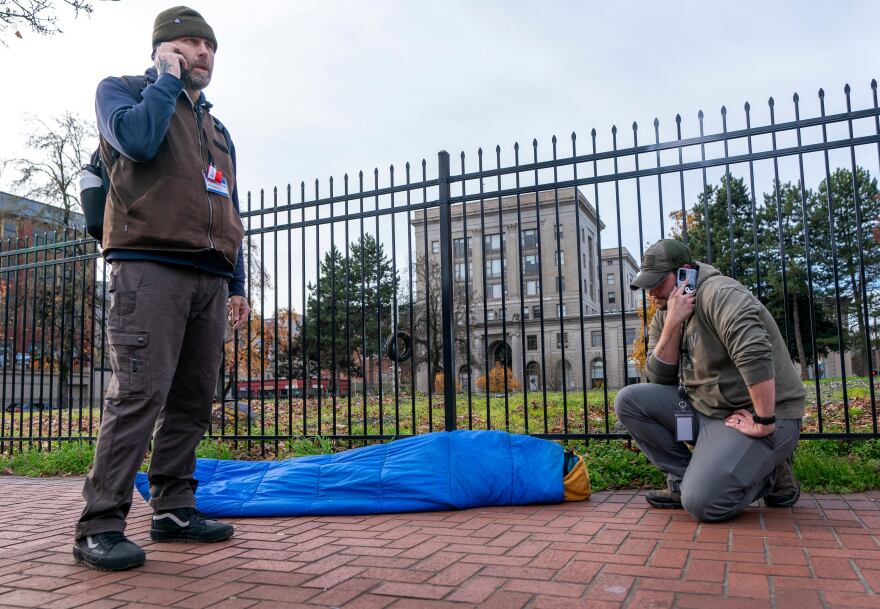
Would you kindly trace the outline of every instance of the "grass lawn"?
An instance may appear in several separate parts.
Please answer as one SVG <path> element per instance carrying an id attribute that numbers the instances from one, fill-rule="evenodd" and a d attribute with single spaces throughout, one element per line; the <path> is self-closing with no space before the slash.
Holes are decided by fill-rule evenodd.
<path id="1" fill-rule="evenodd" d="M 215 408 L 210 435 L 199 447 L 198 456 L 225 459 L 272 459 L 338 451 L 363 444 L 331 436 L 362 435 L 400 436 L 444 430 L 444 408 L 442 395 L 400 395 L 396 402 L 394 395 L 370 396 L 365 403 L 362 396 L 327 398 L 313 399 L 239 401 L 237 414 L 232 403 Z M 598 389 L 584 391 L 496 395 L 474 394 L 458 396 L 456 408 L 458 429 L 504 429 L 514 433 L 551 434 L 580 434 L 613 431 L 616 420 L 613 409 L 614 391 L 606 391 Z M 0 471 L 32 476 L 86 473 L 94 449 L 89 442 L 54 442 L 50 451 L 44 442 L 41 450 L 25 438 L 45 434 L 87 437 L 97 435 L 100 414 L 95 410 L 79 416 L 78 412 L 4 413 L 4 434 L 23 438 L 21 443 L 6 444 L 0 458 Z M 795 467 L 804 489 L 822 492 L 848 492 L 880 487 L 880 440 L 837 441 L 812 440 L 802 442 L 796 454 Z M 567 441 L 566 445 L 587 456 L 594 489 L 663 486 L 663 478 L 632 443 L 620 440 L 591 440 L 588 446 L 584 441 Z M 818 403 L 822 404 L 822 432 L 843 432 L 848 419 L 851 432 L 871 432 L 874 424 L 870 402 L 870 387 L 866 378 L 847 379 L 848 409 L 842 405 L 842 384 L 838 378 L 821 382 L 818 402 L 814 383 L 806 383 L 808 393 L 804 426 L 805 435 L 819 430 Z M 249 437 L 233 443 L 231 435 Z"/>

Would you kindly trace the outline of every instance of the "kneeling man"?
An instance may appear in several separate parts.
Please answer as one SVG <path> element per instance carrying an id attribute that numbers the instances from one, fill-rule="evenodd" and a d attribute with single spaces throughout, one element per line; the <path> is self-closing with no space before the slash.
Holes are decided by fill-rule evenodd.
<path id="1" fill-rule="evenodd" d="M 800 491 L 792 469 L 792 455 L 797 445 L 806 392 L 791 360 L 776 322 L 762 303 L 737 281 L 724 275 L 708 264 L 695 262 L 688 247 L 677 240 L 660 240 L 645 251 L 640 273 L 629 287 L 648 290 L 657 308 L 649 329 L 647 372 L 649 383 L 626 386 L 616 395 L 615 412 L 651 462 L 667 475 L 667 490 L 649 492 L 647 502 L 658 508 L 682 508 L 704 523 L 731 519 L 759 497 L 772 508 L 795 505 Z M 677 281 L 680 267 L 696 271 L 695 289 Z"/>

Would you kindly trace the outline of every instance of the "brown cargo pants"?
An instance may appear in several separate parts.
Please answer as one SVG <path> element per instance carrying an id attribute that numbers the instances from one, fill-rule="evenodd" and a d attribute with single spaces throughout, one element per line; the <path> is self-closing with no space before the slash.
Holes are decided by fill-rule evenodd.
<path id="1" fill-rule="evenodd" d="M 113 261 L 108 286 L 112 299 L 106 326 L 113 375 L 105 397 L 103 415 L 94 461 L 83 488 L 86 504 L 76 529 L 77 539 L 103 532 L 123 531 L 132 502 L 134 477 L 144 458 L 152 436 L 154 440 L 149 473 L 152 507 L 163 510 L 194 506 L 197 482 L 193 477 L 196 447 L 208 427 L 214 391 L 221 363 L 226 322 L 227 278 L 186 268 L 145 261 Z"/>

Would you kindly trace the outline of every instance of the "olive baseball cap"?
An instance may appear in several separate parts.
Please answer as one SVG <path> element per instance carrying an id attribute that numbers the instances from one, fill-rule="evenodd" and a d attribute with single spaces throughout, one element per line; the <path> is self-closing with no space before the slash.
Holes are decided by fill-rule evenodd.
<path id="1" fill-rule="evenodd" d="M 669 272 L 673 271 L 686 264 L 693 264 L 693 257 L 689 248 L 683 242 L 673 239 L 665 239 L 656 242 L 646 250 L 643 256 L 640 272 L 630 286 L 631 290 L 643 289 L 648 290 L 659 284 Z"/>

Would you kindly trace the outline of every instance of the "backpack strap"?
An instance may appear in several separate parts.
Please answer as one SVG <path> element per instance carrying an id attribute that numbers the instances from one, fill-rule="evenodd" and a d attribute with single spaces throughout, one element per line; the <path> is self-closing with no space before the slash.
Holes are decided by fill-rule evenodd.
<path id="1" fill-rule="evenodd" d="M 231 158 L 231 155 L 233 147 L 230 134 L 220 120 L 216 118 L 212 113 L 211 116 L 215 129 L 219 130 L 223 135 Z M 234 160 L 232 165 L 235 165 Z"/>

